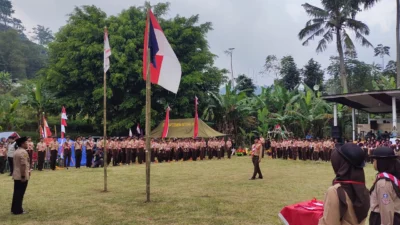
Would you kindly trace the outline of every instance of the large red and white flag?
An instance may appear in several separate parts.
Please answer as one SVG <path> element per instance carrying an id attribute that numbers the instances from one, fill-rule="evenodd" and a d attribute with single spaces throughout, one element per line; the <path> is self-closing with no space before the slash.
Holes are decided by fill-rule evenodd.
<path id="1" fill-rule="evenodd" d="M 140 125 L 138 122 L 137 126 L 136 131 L 139 136 L 141 133 Z"/>
<path id="2" fill-rule="evenodd" d="M 195 100 L 195 112 L 194 127 L 194 134 L 193 138 L 197 138 L 198 134 L 198 109 L 197 111 L 198 105 L 198 99 L 196 95 Z"/>
<path id="3" fill-rule="evenodd" d="M 43 114 L 43 129 L 44 135 L 43 133 L 44 138 L 47 138 L 52 136 L 52 134 L 47 122 L 46 118 L 45 118 Z"/>
<path id="4" fill-rule="evenodd" d="M 45 138 L 44 133 L 43 127 L 41 126 L 39 127 L 40 131 L 39 129 L 40 135 L 41 138 Z"/>
<path id="5" fill-rule="evenodd" d="M 66 110 L 64 106 L 62 107 L 61 120 L 61 138 L 63 139 L 66 132 L 65 128 L 67 125 L 67 124 L 66 120 L 68 119 L 66 114 Z"/>
<path id="6" fill-rule="evenodd" d="M 109 70 L 110 66 L 110 62 L 109 58 L 111 55 L 111 49 L 109 44 L 108 33 L 109 32 L 105 31 L 104 36 L 104 73 L 105 73 Z"/>
<path id="7" fill-rule="evenodd" d="M 168 108 L 166 110 L 166 116 L 165 120 L 164 125 L 162 136 L 162 138 L 166 138 L 168 136 L 169 126 L 169 116 L 170 108 L 168 105 Z"/>
<path id="8" fill-rule="evenodd" d="M 182 73 L 181 66 L 177 57 L 163 32 L 163 31 L 156 18 L 153 14 L 151 10 L 149 10 L 147 20 L 145 32 L 144 44 L 143 63 L 143 74 L 144 80 L 146 80 L 147 70 L 147 63 L 150 63 L 150 71 L 151 83 L 160 85 L 164 88 L 176 94 L 179 88 Z M 147 62 L 148 54 L 150 54 L 150 62 Z M 150 48 L 150 52 L 148 52 L 148 48 Z"/>

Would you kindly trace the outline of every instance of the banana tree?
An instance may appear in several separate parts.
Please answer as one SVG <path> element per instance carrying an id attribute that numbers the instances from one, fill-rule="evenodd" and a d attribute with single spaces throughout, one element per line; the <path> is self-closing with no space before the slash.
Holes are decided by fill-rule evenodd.
<path id="1" fill-rule="evenodd" d="M 1 106 L 0 115 L 0 119 L 5 126 L 7 130 L 13 130 L 14 128 L 15 121 L 16 115 L 16 110 L 18 107 L 20 102 L 18 98 L 11 103 L 3 103 Z"/>

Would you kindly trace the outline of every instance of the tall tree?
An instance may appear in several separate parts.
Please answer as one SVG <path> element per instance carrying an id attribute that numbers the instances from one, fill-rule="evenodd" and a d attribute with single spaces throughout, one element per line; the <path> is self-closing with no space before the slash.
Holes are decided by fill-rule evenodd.
<path id="1" fill-rule="evenodd" d="M 317 85 L 321 86 L 323 83 L 324 76 L 324 72 L 321 68 L 321 65 L 313 59 L 310 59 L 306 65 L 304 66 L 303 73 L 303 80 L 305 84 L 309 87 L 313 89 L 314 86 Z"/>
<path id="2" fill-rule="evenodd" d="M 341 85 L 344 93 L 348 93 L 347 74 L 344 59 L 345 61 L 344 52 L 348 50 L 356 49 L 352 40 L 348 34 L 348 30 L 353 31 L 356 35 L 356 40 L 359 40 L 362 46 L 371 47 L 373 46 L 365 37 L 365 35 L 369 35 L 369 29 L 367 25 L 360 21 L 354 19 L 357 12 L 357 10 L 353 8 L 351 4 L 347 4 L 345 0 L 337 0 L 335 1 L 322 1 L 323 8 L 313 6 L 307 3 L 302 5 L 307 13 L 307 14 L 313 18 L 307 22 L 305 27 L 300 31 L 298 35 L 301 40 L 306 39 L 303 43 L 304 46 L 308 45 L 310 41 L 317 37 L 322 36 L 322 38 L 319 42 L 316 51 L 319 53 L 327 49 L 327 44 L 332 42 L 336 37 L 336 45 L 339 56 L 340 64 L 340 71 Z"/>
<path id="3" fill-rule="evenodd" d="M 256 88 L 256 87 L 254 84 L 252 79 L 243 74 L 241 75 L 240 75 L 236 78 L 235 79 L 236 84 L 235 88 L 236 90 L 245 92 L 247 96 L 251 96 L 254 92 Z"/>
<path id="4" fill-rule="evenodd" d="M 12 22 L 12 17 L 11 17 L 14 12 L 12 4 L 10 0 L 0 0 L 0 22 L 4 25 L 4 29 L 7 24 Z"/>
<path id="5" fill-rule="evenodd" d="M 277 79 L 279 74 L 280 68 L 280 63 L 278 59 L 275 55 L 268 55 L 266 58 L 264 66 L 264 71 L 262 71 L 262 73 L 266 74 L 273 73 Z"/>
<path id="6" fill-rule="evenodd" d="M 390 52 L 390 47 L 386 46 L 381 45 L 383 44 L 378 44 L 380 45 L 376 45 L 378 46 L 374 48 L 375 56 L 375 57 L 377 56 L 381 57 L 382 61 L 382 69 L 385 68 L 384 59 L 385 55 L 390 56 L 389 50 Z"/>
<path id="7" fill-rule="evenodd" d="M 40 45 L 46 46 L 55 39 L 54 38 L 52 31 L 51 32 L 50 28 L 47 28 L 41 25 L 37 25 L 37 27 L 33 28 L 33 32 L 34 34 L 33 39 L 37 41 Z"/>
<path id="8" fill-rule="evenodd" d="M 87 115 L 98 127 L 102 122 L 103 82 L 102 62 L 103 46 L 103 34 L 104 26 L 108 26 L 110 44 L 113 54 L 110 59 L 111 65 L 107 91 L 108 95 L 107 112 L 110 123 L 108 127 L 110 132 L 124 132 L 138 122 L 144 124 L 145 86 L 142 76 L 142 58 L 144 31 L 146 20 L 146 9 L 142 7 L 132 7 L 123 11 L 117 16 L 108 17 L 102 10 L 94 6 L 76 7 L 69 17 L 68 22 L 56 35 L 54 41 L 49 44 L 49 66 L 45 72 L 46 80 L 45 84 L 68 109 L 70 115 Z M 191 103 L 196 95 L 200 100 L 199 111 L 204 110 L 205 105 L 202 99 L 206 99 L 209 91 L 217 92 L 223 81 L 225 70 L 218 69 L 214 65 L 215 55 L 210 52 L 206 38 L 207 33 L 213 28 L 211 23 L 200 24 L 198 15 L 187 17 L 176 16 L 172 19 L 162 19 L 162 13 L 169 4 L 161 3 L 153 6 L 153 11 L 158 13 L 158 20 L 181 64 L 183 74 L 179 90 L 176 96 L 156 85 L 152 86 L 152 126 L 163 120 L 166 103 L 172 108 L 170 118 L 187 118 L 193 116 L 193 107 Z"/>
<path id="9" fill-rule="evenodd" d="M 296 86 L 300 84 L 300 73 L 294 60 L 292 56 L 286 56 L 281 59 L 281 65 L 280 74 L 282 78 L 281 81 L 284 87 L 288 90 L 293 90 Z"/>

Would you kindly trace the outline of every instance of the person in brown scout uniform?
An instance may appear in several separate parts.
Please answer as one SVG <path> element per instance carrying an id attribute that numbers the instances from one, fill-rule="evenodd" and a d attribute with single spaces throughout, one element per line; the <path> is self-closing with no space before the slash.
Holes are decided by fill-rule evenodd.
<path id="1" fill-rule="evenodd" d="M 228 138 L 227 142 L 226 143 L 228 158 L 229 159 L 231 159 L 232 149 L 232 142 L 231 138 Z"/>
<path id="2" fill-rule="evenodd" d="M 142 164 L 145 159 L 144 156 L 145 158 L 145 154 L 144 150 L 145 144 L 143 138 L 140 138 L 139 142 L 138 143 L 138 150 L 139 148 L 138 155 L 138 160 L 139 164 Z"/>
<path id="3" fill-rule="evenodd" d="M 67 136 L 66 140 L 63 144 L 63 148 L 64 162 L 64 167 L 66 167 L 68 169 L 70 165 L 71 159 L 71 147 L 70 138 L 71 137 Z"/>
<path id="4" fill-rule="evenodd" d="M 331 225 L 335 224 L 340 225 L 364 225 L 369 212 L 370 198 L 369 193 L 365 185 L 365 176 L 363 168 L 365 164 L 364 162 L 363 151 L 360 147 L 352 143 L 348 143 L 343 145 L 340 149 L 336 150 L 332 153 L 332 157 L 331 161 L 333 169 L 336 175 L 332 185 L 328 190 L 325 196 L 323 217 L 319 221 L 319 225 Z"/>
<path id="5" fill-rule="evenodd" d="M 47 146 L 45 142 L 44 144 L 44 140 L 45 139 L 41 138 L 39 143 L 37 144 L 38 158 L 38 170 L 41 171 L 42 171 L 44 166 L 44 162 Z"/>
<path id="6" fill-rule="evenodd" d="M 112 138 L 110 137 L 108 137 L 108 139 L 106 143 L 107 149 L 107 165 L 110 165 L 111 161 L 111 160 L 113 157 L 114 142 Z"/>
<path id="7" fill-rule="evenodd" d="M 57 137 L 53 137 L 53 139 L 49 146 L 50 148 L 50 168 L 53 170 L 55 170 L 56 166 L 56 162 L 58 153 L 58 149 L 59 145 L 57 139 Z"/>
<path id="8" fill-rule="evenodd" d="M 7 150 L 4 143 L 2 142 L 0 142 L 0 174 L 4 174 L 5 167 L 5 163 L 7 152 Z"/>
<path id="9" fill-rule="evenodd" d="M 75 156 L 75 166 L 76 168 L 80 168 L 81 164 L 82 156 L 82 144 L 81 137 L 78 137 L 74 144 Z"/>
<path id="10" fill-rule="evenodd" d="M 252 160 L 254 168 L 253 176 L 249 179 L 251 180 L 255 180 L 258 173 L 258 178 L 261 179 L 263 179 L 263 176 L 260 169 L 259 163 L 261 162 L 262 150 L 262 145 L 259 140 L 257 136 L 255 139 L 255 143 L 254 150 L 252 156 Z"/>
<path id="11" fill-rule="evenodd" d="M 14 154 L 13 161 L 14 171 L 13 169 L 14 188 L 13 197 L 12 201 L 11 212 L 15 215 L 25 214 L 27 212 L 22 209 L 24 195 L 26 191 L 28 183 L 30 177 L 29 156 L 26 150 L 28 148 L 27 143 L 27 137 L 22 137 L 16 140 L 16 147 L 17 149 Z"/>
<path id="12" fill-rule="evenodd" d="M 388 147 L 377 147 L 371 156 L 374 167 L 379 173 L 370 191 L 371 197 L 371 206 L 370 208 L 371 212 L 369 222 L 370 225 L 395 225 L 400 224 L 400 187 L 399 189 L 400 181 L 400 163 L 397 158 L 397 157 L 392 149 Z"/>
<path id="13" fill-rule="evenodd" d="M 93 153 L 93 149 L 95 144 L 92 137 L 90 135 L 88 139 L 86 142 L 86 166 L 87 168 L 91 168 L 92 167 Z"/>
<path id="14" fill-rule="evenodd" d="M 113 166 L 118 166 L 118 147 L 119 149 L 118 142 L 118 138 L 114 138 L 114 140 L 113 138 L 111 142 L 112 156 L 113 162 Z"/>
<path id="15" fill-rule="evenodd" d="M 32 163 L 33 158 L 34 144 L 32 141 L 31 137 L 26 137 L 28 138 L 28 142 L 27 140 L 28 147 L 27 151 L 29 155 L 30 161 L 29 165 L 32 170 L 33 166 L 33 161 Z"/>

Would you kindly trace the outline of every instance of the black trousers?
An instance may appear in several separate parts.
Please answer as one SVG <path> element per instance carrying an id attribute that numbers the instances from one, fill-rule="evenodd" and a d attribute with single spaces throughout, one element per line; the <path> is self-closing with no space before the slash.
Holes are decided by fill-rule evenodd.
<path id="1" fill-rule="evenodd" d="M 136 159 L 138 150 L 135 148 L 136 149 L 132 149 L 132 156 L 131 161 L 134 165 L 136 163 Z"/>
<path id="2" fill-rule="evenodd" d="M 375 212 L 371 212 L 370 215 L 369 220 L 369 224 L 372 225 L 381 225 L 381 217 L 380 213 Z M 393 221 L 393 225 L 395 225 L 400 224 L 400 214 L 395 212 L 394 215 Z"/>
<path id="3" fill-rule="evenodd" d="M 192 149 L 192 157 L 193 161 L 196 161 L 198 156 L 197 155 L 197 149 Z"/>
<path id="4" fill-rule="evenodd" d="M 123 151 L 121 152 L 122 154 L 120 155 L 122 155 L 121 159 L 122 157 L 121 162 L 122 164 L 126 163 L 126 149 L 125 148 L 121 150 Z"/>
<path id="5" fill-rule="evenodd" d="M 213 157 L 213 151 L 210 147 L 208 151 L 208 157 L 210 161 Z"/>
<path id="6" fill-rule="evenodd" d="M 50 166 L 52 170 L 55 170 L 56 166 L 57 154 L 58 154 L 57 150 L 51 150 L 50 161 Z"/>
<path id="7" fill-rule="evenodd" d="M 217 156 L 220 161 L 222 154 L 221 150 L 217 150 Z"/>
<path id="8" fill-rule="evenodd" d="M 142 164 L 144 160 L 144 155 L 145 157 L 144 153 L 144 149 L 143 148 L 139 148 L 138 156 L 138 160 L 139 164 Z"/>
<path id="9" fill-rule="evenodd" d="M 86 167 L 90 167 L 92 166 L 93 152 L 92 150 L 86 150 Z"/>
<path id="10" fill-rule="evenodd" d="M 23 209 L 22 207 L 24 195 L 28 184 L 28 181 L 24 182 L 22 182 L 19 180 L 14 180 L 14 189 L 12 202 L 11 211 L 14 214 L 21 214 L 23 213 Z"/>
<path id="11" fill-rule="evenodd" d="M 80 168 L 81 164 L 82 154 L 82 150 L 75 150 L 75 161 L 76 159 L 75 163 L 75 167 L 77 168 Z"/>
<path id="12" fill-rule="evenodd" d="M 252 178 L 256 178 L 256 177 L 258 173 L 260 179 L 261 178 L 263 177 L 260 169 L 259 162 L 259 156 L 253 156 L 252 161 L 254 166 L 254 170 Z"/>
<path id="13" fill-rule="evenodd" d="M 175 161 L 179 161 L 179 157 L 180 151 L 179 149 L 175 149 L 174 151 L 174 155 Z"/>
<path id="14" fill-rule="evenodd" d="M 171 161 L 170 160 L 171 151 L 170 150 L 166 150 L 168 151 L 165 151 L 165 155 L 164 160 L 167 162 Z"/>
<path id="15" fill-rule="evenodd" d="M 125 163 L 128 164 L 130 164 L 132 160 L 132 148 L 131 150 L 130 148 L 126 150 L 126 159 Z"/>
<path id="16" fill-rule="evenodd" d="M 8 157 L 8 162 L 10 171 L 10 175 L 12 175 L 13 171 L 13 157 Z"/>
<path id="17" fill-rule="evenodd" d="M 113 165 L 113 166 L 117 166 L 118 164 L 118 150 L 117 149 L 113 149 L 112 151 Z"/>
<path id="18" fill-rule="evenodd" d="M 0 156 L 0 174 L 3 174 L 5 169 L 5 160 L 6 160 L 5 156 Z"/>
<path id="19" fill-rule="evenodd" d="M 42 171 L 44 166 L 45 152 L 43 151 L 39 151 L 38 154 L 38 170 L 41 171 Z"/>
<path id="20" fill-rule="evenodd" d="M 71 158 L 71 150 L 69 149 L 65 149 L 64 152 L 64 167 L 68 167 L 67 168 L 70 166 Z"/>
<path id="21" fill-rule="evenodd" d="M 232 148 L 230 147 L 227 148 L 228 159 L 232 158 L 231 157 L 232 152 Z M 264 152 L 263 150 L 263 154 L 264 156 Z"/>
<path id="22" fill-rule="evenodd" d="M 188 160 L 188 153 L 189 152 L 185 151 L 183 153 L 183 160 L 186 161 Z"/>
<path id="23" fill-rule="evenodd" d="M 27 151 L 30 159 L 30 168 L 34 167 L 33 166 L 32 161 L 33 163 L 33 150 L 29 150 Z"/>

